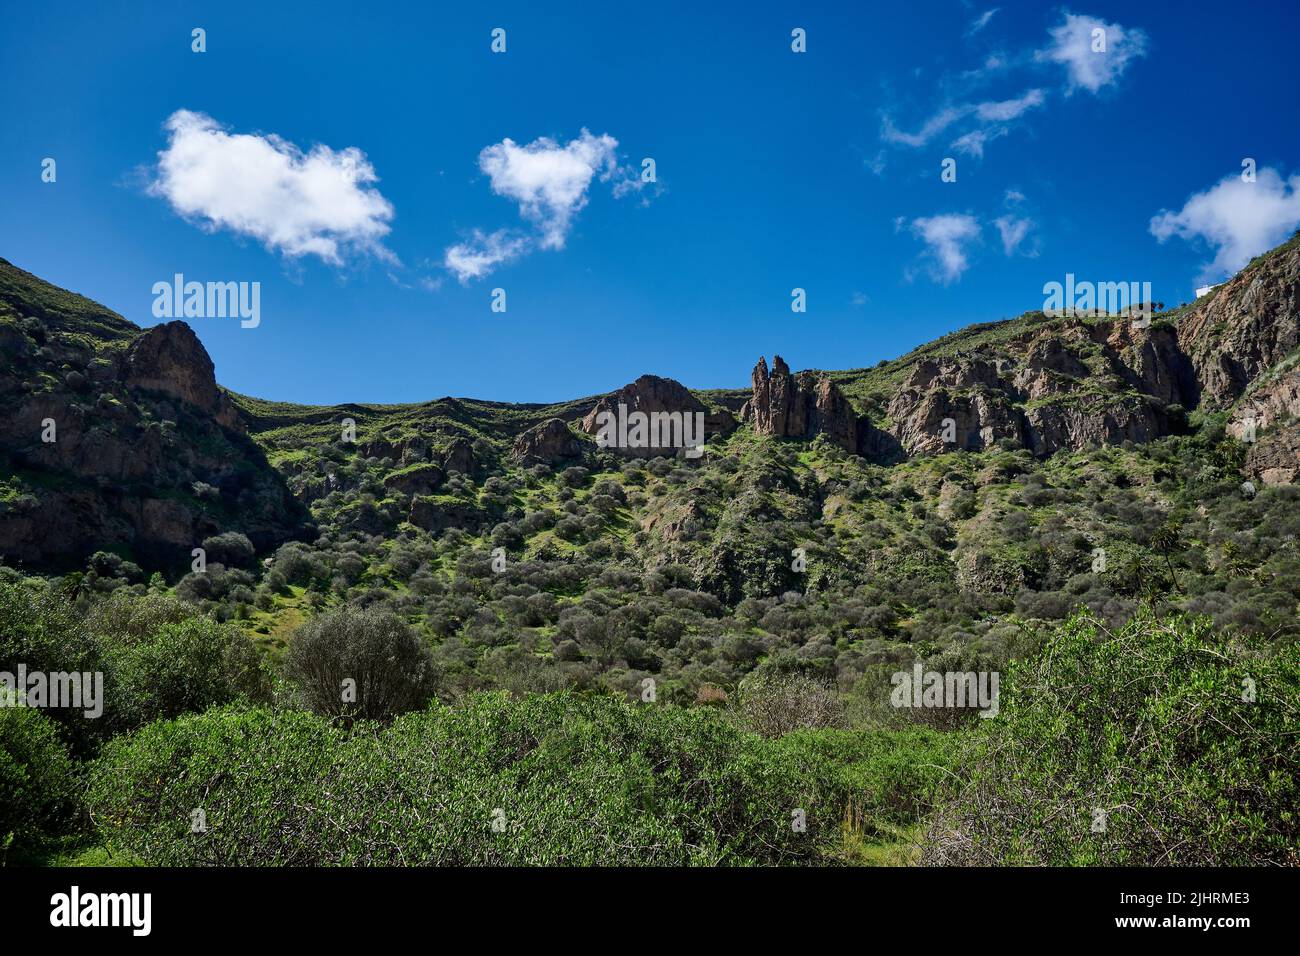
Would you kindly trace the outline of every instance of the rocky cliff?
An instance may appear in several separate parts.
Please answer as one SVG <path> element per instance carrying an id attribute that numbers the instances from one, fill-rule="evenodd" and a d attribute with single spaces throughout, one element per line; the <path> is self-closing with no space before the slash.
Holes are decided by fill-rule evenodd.
<path id="1" fill-rule="evenodd" d="M 180 321 L 141 330 L 99 306 L 48 285 L 0 259 L 0 399 L 11 412 L 0 418 L 0 559 L 34 568 L 80 567 L 92 551 L 116 551 L 147 568 L 189 563 L 191 551 L 208 536 L 226 531 L 243 531 L 259 548 L 269 548 L 302 531 L 307 515 L 245 431 L 234 403 L 215 383 L 213 364 L 192 330 Z"/>
<path id="2" fill-rule="evenodd" d="M 1222 411 L 1247 402 L 1233 417 L 1244 418 L 1254 409 L 1263 431 L 1252 457 L 1257 474 L 1274 481 L 1296 472 L 1294 378 L 1277 376 L 1300 345 L 1300 241 L 1294 240 L 1266 255 L 1202 299 L 1144 324 L 1127 317 L 1048 317 L 1036 312 L 1008 322 L 972 327 L 921 348 L 882 369 L 852 373 L 792 372 L 778 355 L 770 373 L 763 358 L 753 370 L 751 395 L 741 412 L 759 434 L 806 440 L 822 435 L 839 446 L 879 461 L 958 450 L 981 450 L 997 444 L 1028 448 L 1042 458 L 1061 450 L 1124 442 L 1145 443 L 1183 426 L 1188 410 Z M 850 387 L 877 399 L 876 415 L 859 414 L 845 393 Z"/>
<path id="3" fill-rule="evenodd" d="M 886 459 L 896 456 L 898 445 L 890 437 L 874 428 L 867 418 L 858 414 L 839 388 L 826 377 L 808 371 L 793 375 L 782 357 L 776 354 L 770 374 L 764 356 L 760 358 L 752 373 L 752 396 L 741 408 L 741 419 L 751 423 L 757 433 L 779 437 L 809 440 L 820 434 L 849 452 L 869 457 Z"/>

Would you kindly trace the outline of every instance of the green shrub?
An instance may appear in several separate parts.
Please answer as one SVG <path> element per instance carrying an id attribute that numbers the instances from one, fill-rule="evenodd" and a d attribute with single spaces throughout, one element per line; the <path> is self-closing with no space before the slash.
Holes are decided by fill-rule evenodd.
<path id="1" fill-rule="evenodd" d="M 1112 634 L 1096 619 L 1081 613 L 1055 633 L 1038 657 L 1013 666 L 1002 685 L 999 717 L 980 722 L 980 730 L 929 829 L 927 859 L 939 864 L 1124 865 L 1232 865 L 1295 864 L 1300 835 L 1300 755 L 1295 736 L 1300 707 L 1300 652 L 1293 643 L 1272 650 L 1263 642 L 1250 646 L 1213 635 L 1209 619 L 1181 616 L 1163 620 L 1143 614 Z"/>
<path id="2" fill-rule="evenodd" d="M 333 717 L 383 719 L 423 706 L 432 696 L 434 677 L 432 657 L 409 625 L 392 613 L 343 607 L 310 620 L 294 633 L 285 659 L 284 674 L 296 683 L 303 704 L 314 713 Z"/>
<path id="3" fill-rule="evenodd" d="M 223 708 L 149 725 L 132 735 L 112 739 L 91 767 L 85 800 L 92 820 L 114 853 L 125 852 L 153 865 L 310 865 L 322 862 L 320 848 L 336 836 L 315 830 L 321 820 L 314 809 L 333 799 L 325 785 L 343 735 L 323 720 L 302 712 Z"/>
<path id="4" fill-rule="evenodd" d="M 232 531 L 206 538 L 202 543 L 208 561 L 221 563 L 226 565 L 243 567 L 252 563 L 256 554 L 254 546 L 247 536 L 241 533 Z"/>
<path id="5" fill-rule="evenodd" d="M 119 592 L 98 601 L 82 614 L 63 592 L 51 586 L 35 587 L 0 583 L 0 671 L 15 672 L 21 662 L 29 671 L 103 673 L 103 715 L 88 719 L 80 708 L 51 710 L 49 716 L 63 726 L 69 747 L 76 756 L 93 753 L 108 735 L 139 727 L 148 722 L 246 698 L 254 702 L 269 700 L 269 680 L 252 641 L 235 628 L 220 624 L 177 600 L 153 595 L 142 597 Z"/>
<path id="6" fill-rule="evenodd" d="M 920 727 L 897 730 L 852 731 L 840 729 L 800 730 L 783 737 L 775 746 L 792 754 L 806 773 L 821 777 L 838 776 L 844 801 L 851 801 L 858 825 L 902 825 L 915 823 L 933 808 L 962 735 Z"/>
<path id="7" fill-rule="evenodd" d="M 130 641 L 111 644 L 106 655 L 111 676 L 111 722 L 114 730 L 133 729 L 157 719 L 172 718 L 243 698 L 257 703 L 270 698 L 270 681 L 254 644 L 236 628 L 199 615 L 178 622 L 157 624 Z"/>
<path id="8" fill-rule="evenodd" d="M 86 638 L 81 625 L 82 617 L 63 593 L 53 586 L 32 586 L 22 583 L 0 582 L 0 670 L 13 671 L 18 663 L 25 663 L 31 671 L 98 670 L 98 646 Z"/>
<path id="9" fill-rule="evenodd" d="M 15 705 L 11 691 L 0 687 L 0 695 L 8 695 L 0 709 L 0 862 L 9 851 L 29 848 L 53 834 L 65 830 L 75 807 L 74 767 L 54 722 L 38 710 Z"/>
<path id="10" fill-rule="evenodd" d="M 363 721 L 347 733 L 308 713 L 222 710 L 155 724 L 108 745 L 93 767 L 87 805 L 108 847 L 157 865 L 227 864 L 244 865 L 574 865 L 774 864 L 811 861 L 838 838 L 846 785 L 829 762 L 738 730 L 721 712 L 632 705 L 615 699 L 558 694 L 517 699 L 495 694 L 470 697 L 460 706 L 407 714 L 389 725 Z M 205 810 L 207 832 L 190 832 L 195 809 Z M 804 832 L 792 826 L 796 811 L 803 811 Z"/>
<path id="11" fill-rule="evenodd" d="M 738 716 L 746 727 L 765 736 L 777 737 L 801 728 L 821 728 L 843 726 L 845 720 L 842 699 L 833 687 L 796 673 L 783 674 L 764 669 L 752 673 L 739 683 L 735 695 L 734 706 Z"/>

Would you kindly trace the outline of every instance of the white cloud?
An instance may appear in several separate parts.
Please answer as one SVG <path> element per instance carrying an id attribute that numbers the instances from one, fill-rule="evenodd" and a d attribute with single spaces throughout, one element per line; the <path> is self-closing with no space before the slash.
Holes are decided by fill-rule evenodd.
<path id="1" fill-rule="evenodd" d="M 973 36 L 983 30 L 994 16 L 999 12 L 1000 8 L 992 8 L 978 16 L 970 25 L 966 34 L 968 37 Z"/>
<path id="2" fill-rule="evenodd" d="M 943 214 L 932 217 L 916 218 L 911 225 L 912 233 L 926 243 L 931 261 L 931 273 L 935 280 L 947 284 L 956 281 L 969 266 L 967 251 L 969 245 L 979 237 L 981 227 L 974 217 L 964 214 Z"/>
<path id="3" fill-rule="evenodd" d="M 468 240 L 446 248 L 443 265 L 463 283 L 490 274 L 496 267 L 539 249 L 563 249 L 577 214 L 587 205 L 592 180 L 611 183 L 611 193 L 617 198 L 642 191 L 646 185 L 631 168 L 619 165 L 616 139 L 606 133 L 596 137 L 584 128 L 578 137 L 563 145 L 548 137 L 541 137 L 523 146 L 508 138 L 481 150 L 478 160 L 480 170 L 489 177 L 492 192 L 518 202 L 521 217 L 536 230 L 536 236 L 523 235 L 516 230 L 500 229 L 489 234 L 476 229 Z M 654 196 L 662 191 L 655 183 Z"/>
<path id="4" fill-rule="evenodd" d="M 1009 256 L 1013 255 L 1017 250 L 1035 224 L 1031 219 L 1008 215 L 1004 215 L 994 220 L 994 224 L 999 231 L 1005 254 Z M 1030 252 L 1031 257 L 1036 253 Z"/>
<path id="5" fill-rule="evenodd" d="M 532 250 L 532 240 L 502 228 L 488 235 L 476 229 L 468 240 L 448 247 L 445 253 L 444 264 L 463 284 L 470 280 L 484 277 L 500 265 L 518 258 Z"/>
<path id="6" fill-rule="evenodd" d="M 616 189 L 629 178 L 619 170 L 617 159 L 617 140 L 607 134 L 596 137 L 583 128 L 579 137 L 562 146 L 553 139 L 544 136 L 522 147 L 508 138 L 483 150 L 479 157 L 479 168 L 490 177 L 493 192 L 518 201 L 521 215 L 540 229 L 542 248 L 563 248 L 574 217 L 588 203 L 587 192 L 593 177 L 605 181 L 619 177 Z"/>
<path id="7" fill-rule="evenodd" d="M 1201 280 L 1215 281 L 1239 271 L 1253 257 L 1275 246 L 1300 225 L 1300 173 L 1285 180 L 1272 168 L 1260 168 L 1253 183 L 1242 182 L 1240 174 L 1231 174 L 1205 191 L 1192 195 L 1178 212 L 1163 210 L 1150 220 L 1150 231 L 1161 243 L 1174 236 L 1189 240 L 1200 238 L 1216 250 L 1215 258 L 1204 266 L 1199 276 Z"/>
<path id="8" fill-rule="evenodd" d="M 1067 95 L 1081 88 L 1095 94 L 1104 87 L 1118 80 L 1133 59 L 1146 55 L 1148 40 L 1146 33 L 1138 28 L 1126 28 L 1116 23 L 1108 23 L 1100 18 L 1066 12 L 1062 23 L 1050 30 L 1051 45 L 1035 54 L 1038 60 L 1060 63 L 1067 68 Z M 1094 40 L 1095 30 L 1104 31 L 1099 36 L 1104 42 L 1104 51 L 1098 51 L 1101 45 Z"/>
<path id="9" fill-rule="evenodd" d="M 969 90 L 998 78 L 1009 78 L 1010 72 L 1036 63 L 1065 66 L 1063 80 L 1058 87 L 1068 96 L 1080 88 L 1096 93 L 1119 80 L 1132 61 L 1147 54 L 1148 36 L 1142 29 L 1107 22 L 1100 18 L 1066 12 L 1058 25 L 1049 30 L 1049 43 L 1044 49 L 988 53 L 981 67 L 958 74 L 963 89 Z M 1012 99 L 948 104 L 937 110 L 915 131 L 900 129 L 891 115 L 884 114 L 880 133 L 883 143 L 922 148 L 940 135 L 950 135 L 952 149 L 979 158 L 989 143 L 1009 133 L 1015 122 L 1047 102 L 1048 94 L 1058 90 L 1056 82 L 1047 89 L 1033 88 Z M 999 9 L 994 7 L 973 19 L 967 32 L 968 37 L 982 31 Z M 1093 35 L 1096 30 L 1102 31 L 1097 39 Z"/>
<path id="10" fill-rule="evenodd" d="M 158 163 L 147 191 L 168 201 L 177 213 L 209 230 L 225 229 L 252 238 L 292 259 L 312 254 L 331 264 L 340 265 L 346 251 L 368 252 L 392 263 L 397 259 L 381 244 L 394 214 L 392 204 L 370 185 L 378 179 L 364 152 L 352 146 L 339 151 L 317 144 L 308 153 L 276 135 L 230 134 L 214 119 L 202 113 L 179 109 L 167 119 L 168 147 L 158 153 Z"/>

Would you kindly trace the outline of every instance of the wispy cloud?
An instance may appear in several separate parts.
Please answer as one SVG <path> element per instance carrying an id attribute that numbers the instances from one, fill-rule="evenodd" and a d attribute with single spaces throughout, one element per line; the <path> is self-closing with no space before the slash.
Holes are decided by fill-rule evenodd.
<path id="1" fill-rule="evenodd" d="M 946 107 L 932 116 L 914 133 L 909 133 L 897 127 L 890 116 L 883 116 L 881 138 L 887 142 L 914 147 L 924 146 L 936 136 L 970 113 L 971 107 L 967 105 L 956 107 Z"/>
<path id="2" fill-rule="evenodd" d="M 914 219 L 909 223 L 906 217 L 896 217 L 893 222 L 896 233 L 907 227 L 914 238 L 921 240 L 926 246 L 921 258 L 933 280 L 946 285 L 958 281 L 970 267 L 972 252 L 981 243 L 983 226 L 979 217 L 969 213 L 948 213 Z M 991 220 L 991 225 L 997 230 L 1005 256 L 1019 255 L 1033 258 L 1039 254 L 1036 232 L 1038 224 L 1025 209 L 1025 195 L 1011 188 L 1004 194 L 1003 214 Z M 913 278 L 913 270 L 909 268 L 907 278 Z"/>
<path id="3" fill-rule="evenodd" d="M 1004 215 L 994 220 L 994 224 L 999 231 L 1005 254 L 1010 257 L 1016 252 L 1034 224 L 1032 220 L 1011 215 Z"/>
<path id="4" fill-rule="evenodd" d="M 165 199 L 178 214 L 210 231 L 225 230 L 254 239 L 289 258 L 313 255 L 332 265 L 341 265 L 349 252 L 367 253 L 396 264 L 396 258 L 382 243 L 394 214 L 393 205 L 370 185 L 379 179 L 364 153 L 354 146 L 337 151 L 319 144 L 307 152 L 276 135 L 232 134 L 208 114 L 178 109 L 163 124 L 169 136 L 147 188 L 150 194 Z"/>
<path id="5" fill-rule="evenodd" d="M 966 37 L 971 37 L 982 31 L 999 11 L 1001 8 L 991 8 L 978 16 L 972 21 L 966 32 Z"/>
<path id="6" fill-rule="evenodd" d="M 959 137 L 950 144 L 954 151 L 982 159 L 986 144 L 1004 135 L 1009 131 L 1006 127 L 998 127 L 986 130 L 974 130 Z"/>
<path id="7" fill-rule="evenodd" d="M 1037 225 L 1034 219 L 1023 210 L 1026 200 L 1024 194 L 1015 189 L 1008 189 L 1005 194 L 1003 204 L 1006 212 L 993 220 L 993 224 L 998 231 L 1003 247 L 1004 254 L 1009 257 L 1018 254 L 1032 258 L 1039 254 L 1038 241 L 1029 241 Z"/>
<path id="8" fill-rule="evenodd" d="M 1042 105 L 1046 98 L 1043 89 L 1030 89 L 1020 96 L 1015 98 L 978 104 L 975 108 L 976 117 L 985 122 L 1007 122 L 1018 118 L 1029 110 Z"/>
<path id="9" fill-rule="evenodd" d="M 1172 237 L 1203 241 L 1216 251 L 1214 259 L 1204 265 L 1198 277 L 1200 281 L 1215 281 L 1239 271 L 1253 257 L 1275 246 L 1300 225 L 1300 173 L 1285 179 L 1272 168 L 1259 168 L 1255 182 L 1244 182 L 1239 174 L 1231 174 L 1206 190 L 1192 195 L 1178 212 L 1162 210 L 1150 220 L 1150 232 L 1162 243 Z"/>
<path id="10" fill-rule="evenodd" d="M 1080 88 L 1095 93 L 1117 82 L 1134 60 L 1147 54 L 1148 38 L 1143 30 L 1065 11 L 1059 23 L 1048 30 L 1048 44 L 1042 49 L 1027 49 L 1011 53 L 987 53 L 981 66 L 956 74 L 958 93 L 949 88 L 946 102 L 915 128 L 902 127 L 891 110 L 883 112 L 880 137 L 885 144 L 916 148 L 926 146 L 940 136 L 948 136 L 952 150 L 980 159 L 989 143 L 1007 135 L 1031 112 L 1044 106 L 1054 90 L 1068 96 Z M 1064 66 L 1059 82 L 1029 87 L 1008 99 L 976 101 L 971 90 L 994 82 L 1007 83 L 1015 73 L 1028 69 L 1040 73 Z M 981 31 L 998 11 L 995 7 L 977 16 L 966 33 L 969 37 Z"/>
<path id="11" fill-rule="evenodd" d="M 889 116 L 883 117 L 882 138 L 888 142 L 915 147 L 923 146 L 952 126 L 973 117 L 980 126 L 956 140 L 971 146 L 967 151 L 982 154 L 983 143 L 1005 133 L 1003 129 L 992 135 L 994 125 L 1015 120 L 1029 110 L 1042 105 L 1045 101 L 1045 93 L 1040 89 L 1030 89 L 1020 96 L 1011 99 L 949 106 L 943 108 L 931 117 L 913 134 L 898 128 Z"/>
<path id="12" fill-rule="evenodd" d="M 1098 17 L 1072 14 L 1066 11 L 1062 23 L 1050 30 L 1051 42 L 1048 47 L 1035 53 L 1038 60 L 1059 63 L 1067 69 L 1067 96 L 1081 88 L 1093 94 L 1118 81 L 1133 60 L 1146 55 L 1149 38 L 1142 29 L 1124 27 L 1117 23 L 1109 23 Z"/>

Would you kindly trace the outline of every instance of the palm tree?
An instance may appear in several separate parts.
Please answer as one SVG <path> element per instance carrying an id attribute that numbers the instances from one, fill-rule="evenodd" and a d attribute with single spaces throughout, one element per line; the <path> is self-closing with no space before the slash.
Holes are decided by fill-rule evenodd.
<path id="1" fill-rule="evenodd" d="M 1175 590 L 1183 591 L 1177 579 L 1172 560 L 1172 555 L 1176 549 L 1181 550 L 1180 534 L 1181 530 L 1181 523 L 1169 518 L 1152 536 L 1150 542 L 1151 549 L 1157 552 L 1163 553 Z"/>

